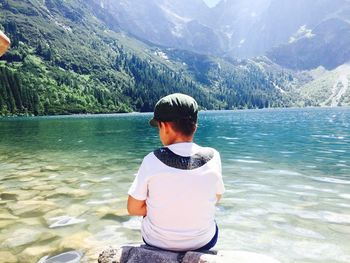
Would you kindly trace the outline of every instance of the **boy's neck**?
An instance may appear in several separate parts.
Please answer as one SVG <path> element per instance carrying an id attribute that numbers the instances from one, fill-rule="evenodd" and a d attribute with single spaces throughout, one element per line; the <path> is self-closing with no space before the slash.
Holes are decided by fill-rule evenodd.
<path id="1" fill-rule="evenodd" d="M 174 138 L 173 140 L 169 140 L 164 146 L 166 146 L 179 143 L 188 143 L 193 142 L 193 137 L 190 137 L 186 138 Z"/>
<path id="2" fill-rule="evenodd" d="M 172 144 L 179 143 L 192 142 L 194 137 L 194 133 L 190 135 L 185 135 L 173 129 L 172 125 L 168 122 L 160 122 L 159 129 L 159 133 L 160 139 L 164 146 L 167 146 Z"/>

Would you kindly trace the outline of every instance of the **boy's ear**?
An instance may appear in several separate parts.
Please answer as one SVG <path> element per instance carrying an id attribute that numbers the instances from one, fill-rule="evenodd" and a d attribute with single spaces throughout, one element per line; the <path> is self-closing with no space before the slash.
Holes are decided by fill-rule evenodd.
<path id="1" fill-rule="evenodd" d="M 163 125 L 166 133 L 167 133 L 171 132 L 169 131 L 172 130 L 172 127 L 170 122 L 162 122 Z"/>
<path id="2" fill-rule="evenodd" d="M 167 123 L 165 122 L 158 122 L 158 127 L 161 128 L 163 127 L 167 132 L 168 127 L 167 129 Z"/>

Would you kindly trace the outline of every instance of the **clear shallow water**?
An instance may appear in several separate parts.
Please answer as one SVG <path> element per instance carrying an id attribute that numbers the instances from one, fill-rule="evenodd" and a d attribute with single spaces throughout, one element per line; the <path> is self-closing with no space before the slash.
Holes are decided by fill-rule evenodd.
<path id="1" fill-rule="evenodd" d="M 331 109 L 301 109 L 212 112 L 201 113 L 199 128 L 196 138 L 197 143 L 217 148 L 222 156 L 224 179 L 227 190 L 217 210 L 217 220 L 220 227 L 220 238 L 217 249 L 250 251 L 272 256 L 282 262 L 350 262 L 350 108 L 335 108 Z M 146 124 L 151 115 L 143 114 L 129 115 L 88 116 L 0 119 L 0 256 L 13 256 L 21 262 L 36 262 L 40 257 L 74 249 L 84 252 L 84 261 L 94 262 L 103 246 L 141 242 L 138 229 L 140 224 L 139 219 L 127 217 L 125 209 L 126 193 L 144 155 L 160 145 L 157 132 Z"/>

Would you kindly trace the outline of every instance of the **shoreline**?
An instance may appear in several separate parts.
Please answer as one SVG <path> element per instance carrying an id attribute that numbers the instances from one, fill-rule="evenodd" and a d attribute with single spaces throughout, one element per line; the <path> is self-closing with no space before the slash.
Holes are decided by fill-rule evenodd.
<path id="1" fill-rule="evenodd" d="M 90 117 L 99 117 L 104 116 L 102 117 L 115 116 L 126 116 L 141 115 L 145 114 L 146 115 L 154 113 L 152 112 L 119 112 L 121 113 L 115 112 L 117 113 L 88 113 L 68 114 L 46 115 L 37 115 L 39 116 L 31 115 L 16 115 L 0 116 L 0 121 L 8 119 L 37 118 L 59 118 Z M 296 106 L 288 107 L 273 107 L 267 108 L 245 109 L 238 109 L 206 110 L 200 110 L 199 113 L 208 112 L 233 112 L 256 111 L 260 111 L 283 110 L 287 110 L 310 109 L 350 109 L 350 105 L 348 106 L 314 106 L 300 107 Z"/>

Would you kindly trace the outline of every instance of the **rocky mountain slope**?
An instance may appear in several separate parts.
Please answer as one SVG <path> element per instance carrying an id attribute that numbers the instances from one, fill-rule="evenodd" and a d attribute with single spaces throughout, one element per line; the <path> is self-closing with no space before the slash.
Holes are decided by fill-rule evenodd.
<path id="1" fill-rule="evenodd" d="M 331 70 L 350 61 L 350 23 L 344 20 L 337 18 L 330 18 L 312 29 L 302 26 L 295 35 L 290 39 L 289 43 L 281 45 L 268 52 L 268 56 L 275 62 L 285 67 L 298 70 L 298 69 L 309 70 L 322 66 Z"/>
<path id="2" fill-rule="evenodd" d="M 192 50 L 198 50 L 206 54 L 217 54 L 216 50 L 223 50 L 225 47 L 221 41 L 225 40 L 218 36 L 220 33 L 200 22 L 200 17 L 204 16 L 210 10 L 202 0 L 193 0 L 189 1 L 179 0 L 151 0 L 147 1 L 139 0 L 89 0 L 91 4 L 98 6 L 103 9 L 103 13 L 98 17 L 107 23 L 110 27 L 114 28 L 117 26 L 121 29 L 140 39 L 164 46 Z M 104 16 L 107 12 L 108 16 Z"/>
<path id="3" fill-rule="evenodd" d="M 0 0 L 0 28 L 8 34 L 12 41 L 12 48 L 0 61 L 0 115 L 19 114 L 33 114 L 37 115 L 56 114 L 122 112 L 133 111 L 151 111 L 159 97 L 172 92 L 183 92 L 194 96 L 202 108 L 207 109 L 258 108 L 277 106 L 292 106 L 296 97 L 289 82 L 294 79 L 293 74 L 273 64 L 267 59 L 238 61 L 231 58 L 220 58 L 179 49 L 163 47 L 141 41 L 121 29 L 121 23 L 110 24 L 116 18 L 106 12 L 107 3 L 75 0 L 64 1 L 58 0 L 30 0 L 26 1 Z M 136 16 L 132 22 L 138 23 Z"/>
<path id="4" fill-rule="evenodd" d="M 303 0 L 222 0 L 213 8 L 208 8 L 202 0 L 187 1 L 183 0 L 152 0 L 148 1 L 134 0 L 88 0 L 103 8 L 108 14 L 106 21 L 112 27 L 117 27 L 139 38 L 162 46 L 179 48 L 206 54 L 244 58 L 250 58 L 267 54 L 273 61 L 283 66 L 295 69 L 308 69 L 323 66 L 327 68 L 334 68 L 349 60 L 349 26 L 350 2 L 346 0 L 321 0 L 317 1 Z M 329 49 L 329 45 L 333 49 L 326 58 L 322 58 L 324 51 Z"/>
<path id="5" fill-rule="evenodd" d="M 300 105 L 304 106 L 311 105 L 334 107 L 335 106 L 350 106 L 350 64 L 345 64 L 335 69 L 331 70 L 327 70 L 321 67 L 308 72 L 312 79 L 308 82 L 298 88 L 298 92 L 300 95 Z"/>

